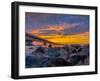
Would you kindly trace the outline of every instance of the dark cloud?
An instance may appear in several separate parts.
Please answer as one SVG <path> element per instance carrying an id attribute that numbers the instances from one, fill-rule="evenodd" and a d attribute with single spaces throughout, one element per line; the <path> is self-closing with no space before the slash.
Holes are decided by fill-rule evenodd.
<path id="1" fill-rule="evenodd" d="M 36 13 L 26 12 L 25 21 L 26 31 L 29 32 L 33 32 L 34 35 L 34 31 L 36 35 L 37 34 L 45 34 L 43 35 L 47 34 L 45 35 L 56 34 L 65 34 L 63 35 L 76 34 L 82 32 L 88 32 L 89 30 L 89 16 L 87 15 L 78 15 L 62 14 L 56 14 L 40 13 Z M 37 32 L 35 32 L 36 30 Z"/>

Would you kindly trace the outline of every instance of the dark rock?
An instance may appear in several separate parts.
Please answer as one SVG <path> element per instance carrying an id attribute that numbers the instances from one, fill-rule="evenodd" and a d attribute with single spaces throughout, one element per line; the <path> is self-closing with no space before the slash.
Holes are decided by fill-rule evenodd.
<path id="1" fill-rule="evenodd" d="M 54 65 L 57 66 L 70 66 L 73 65 L 69 62 L 68 62 L 61 58 L 59 58 L 55 60 Z"/>

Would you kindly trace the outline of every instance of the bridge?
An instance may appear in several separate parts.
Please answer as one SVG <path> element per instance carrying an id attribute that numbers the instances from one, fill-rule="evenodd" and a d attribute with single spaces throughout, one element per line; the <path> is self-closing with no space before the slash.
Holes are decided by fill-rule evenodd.
<path id="1" fill-rule="evenodd" d="M 53 45 L 59 45 L 61 44 L 57 44 L 53 42 L 43 39 L 33 35 L 26 32 L 25 34 L 26 36 L 26 43 L 31 44 L 32 44 L 33 41 L 42 42 L 45 46 L 46 44 Z"/>

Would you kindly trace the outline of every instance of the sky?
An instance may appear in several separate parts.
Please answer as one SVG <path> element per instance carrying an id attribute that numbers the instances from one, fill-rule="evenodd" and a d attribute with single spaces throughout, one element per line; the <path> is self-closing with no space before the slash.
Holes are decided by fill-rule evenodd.
<path id="1" fill-rule="evenodd" d="M 70 14 L 56 14 L 44 13 L 40 13 L 26 12 L 25 15 L 25 24 L 26 32 L 27 32 L 40 37 L 48 40 L 54 42 L 58 43 L 62 43 L 63 42 L 64 44 L 64 41 L 61 41 L 61 37 L 63 39 L 66 39 L 65 43 L 87 43 L 89 42 L 89 16 L 87 15 L 80 15 L 76 14 L 78 15 Z M 77 39 L 77 38 L 81 39 L 77 42 L 77 41 L 76 42 L 72 40 L 76 40 Z"/>

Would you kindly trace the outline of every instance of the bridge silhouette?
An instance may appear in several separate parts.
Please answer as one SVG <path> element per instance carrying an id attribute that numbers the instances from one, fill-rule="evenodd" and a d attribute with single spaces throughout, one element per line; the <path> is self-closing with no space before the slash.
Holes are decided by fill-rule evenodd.
<path id="1" fill-rule="evenodd" d="M 28 42 L 33 43 L 31 42 L 36 41 L 41 42 L 45 44 L 56 45 L 62 45 L 57 43 L 56 43 L 43 39 L 36 36 L 28 33 L 26 32 L 25 34 L 26 38 L 26 42 Z"/>

